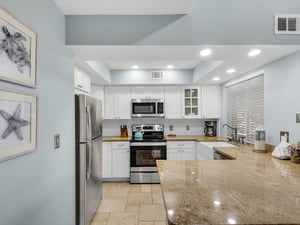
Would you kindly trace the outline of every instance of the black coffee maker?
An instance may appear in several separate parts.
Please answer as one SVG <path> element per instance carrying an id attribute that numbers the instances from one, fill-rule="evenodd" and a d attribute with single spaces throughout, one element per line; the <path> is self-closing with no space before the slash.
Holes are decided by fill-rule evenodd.
<path id="1" fill-rule="evenodd" d="M 205 127 L 204 128 L 204 132 L 205 136 L 211 136 L 209 137 L 217 136 L 217 122 L 215 121 L 205 121 L 204 123 Z"/>

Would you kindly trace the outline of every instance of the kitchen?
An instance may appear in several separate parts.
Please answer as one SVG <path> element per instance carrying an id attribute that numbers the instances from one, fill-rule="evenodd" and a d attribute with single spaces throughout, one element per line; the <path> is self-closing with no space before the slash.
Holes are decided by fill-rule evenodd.
<path id="1" fill-rule="evenodd" d="M 75 200 L 74 137 L 74 66 L 73 54 L 70 49 L 65 46 L 65 16 L 52 1 L 21 1 L 1 0 L 0 4 L 14 15 L 32 27 L 38 34 L 38 53 L 37 66 L 38 88 L 32 89 L 1 81 L 1 88 L 17 91 L 38 94 L 38 130 L 37 151 L 15 159 L 2 162 L 0 166 L 1 188 L 1 222 L 8 225 L 13 224 L 75 224 L 75 212 L 74 208 Z M 212 45 L 281 45 L 287 48 L 292 45 L 299 46 L 299 35 L 274 35 L 274 13 L 298 14 L 299 3 L 288 1 L 283 5 L 273 1 L 268 1 L 267 6 L 262 10 L 260 1 L 250 1 L 242 4 L 235 1 L 227 1 L 218 7 L 202 3 L 200 7 L 196 0 L 192 2 L 195 6 L 188 16 L 176 16 L 158 27 L 150 26 L 150 34 L 143 29 L 138 29 L 134 32 L 128 28 L 128 34 L 135 35 L 130 37 L 123 35 L 120 28 L 114 39 L 108 36 L 105 41 L 94 34 L 94 38 L 112 45 L 131 45 L 137 43 L 144 45 L 203 45 L 208 43 Z M 265 81 L 264 102 L 264 127 L 266 131 L 266 142 L 275 145 L 279 142 L 279 131 L 284 130 L 289 131 L 291 144 L 298 141 L 299 126 L 295 122 L 295 113 L 299 111 L 297 104 L 299 73 L 299 52 L 263 65 Z M 218 128 L 222 137 L 226 137 L 228 129 L 222 129 L 221 125 L 227 123 L 226 107 L 227 101 L 223 94 L 226 87 L 221 86 L 220 117 Z M 186 134 L 192 134 L 201 126 L 201 122 L 195 127 L 192 119 L 187 121 L 178 122 L 178 127 L 171 121 L 164 125 L 168 131 L 170 125 Z M 214 31 L 205 27 L 201 15 L 205 15 L 209 18 L 208 12 L 216 12 L 211 15 L 219 17 L 215 21 L 220 29 Z M 126 124 L 130 128 L 129 122 L 119 120 L 108 123 L 107 135 L 119 135 L 120 124 Z M 58 133 L 61 137 L 61 147 L 53 151 L 53 135 Z M 245 27 L 240 26 L 238 20 L 227 19 L 226 15 L 231 15 L 237 18 L 244 18 Z M 175 86 L 183 86 L 192 84 L 186 81 L 183 85 L 177 82 Z M 190 126 L 190 133 L 186 131 L 186 125 Z M 113 82 L 117 75 L 111 77 Z M 208 34 L 204 38 L 203 33 Z M 113 85 L 118 86 L 118 82 Z"/>

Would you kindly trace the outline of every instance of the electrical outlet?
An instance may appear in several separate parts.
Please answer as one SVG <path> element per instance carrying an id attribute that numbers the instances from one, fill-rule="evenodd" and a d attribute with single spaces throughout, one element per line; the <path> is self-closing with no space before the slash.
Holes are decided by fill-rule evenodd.
<path id="1" fill-rule="evenodd" d="M 173 125 L 169 125 L 169 131 L 173 131 Z"/>
<path id="2" fill-rule="evenodd" d="M 289 142 L 289 132 L 287 131 L 280 131 L 280 139 L 281 141 L 284 140 L 287 142 Z"/>
<path id="3" fill-rule="evenodd" d="M 61 135 L 57 134 L 55 135 L 54 136 L 54 149 L 56 149 L 60 148 L 60 136 Z"/>
<path id="4" fill-rule="evenodd" d="M 300 123 L 300 112 L 297 112 L 296 115 L 296 123 Z"/>
<path id="5" fill-rule="evenodd" d="M 190 130 L 190 126 L 188 125 L 186 125 L 186 130 L 189 131 Z"/>

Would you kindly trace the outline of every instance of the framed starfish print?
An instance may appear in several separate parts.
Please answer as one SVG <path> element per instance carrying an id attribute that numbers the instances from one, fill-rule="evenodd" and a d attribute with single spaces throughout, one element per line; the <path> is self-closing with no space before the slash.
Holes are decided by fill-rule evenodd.
<path id="1" fill-rule="evenodd" d="M 6 11 L 0 7 L 0 79 L 19 84 L 32 87 L 36 87 L 36 62 L 37 34 L 32 30 Z"/>
<path id="2" fill-rule="evenodd" d="M 32 152 L 36 149 L 36 137 L 37 115 L 37 100 L 36 96 L 6 91 L 0 90 L 0 161 L 6 160 L 22 155 Z"/>

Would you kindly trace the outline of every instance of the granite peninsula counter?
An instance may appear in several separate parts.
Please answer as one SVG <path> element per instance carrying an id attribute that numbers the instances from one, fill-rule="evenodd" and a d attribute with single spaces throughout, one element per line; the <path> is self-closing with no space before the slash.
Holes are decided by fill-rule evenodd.
<path id="1" fill-rule="evenodd" d="M 215 150 L 231 156 L 237 160 L 178 161 L 162 160 L 157 161 L 164 201 L 166 209 L 169 224 L 188 225 L 213 224 L 300 224 L 300 164 L 295 164 L 289 161 L 284 161 L 272 158 L 270 154 L 260 153 L 254 153 L 250 147 L 240 148 L 215 148 Z"/>

